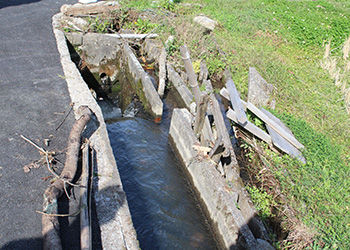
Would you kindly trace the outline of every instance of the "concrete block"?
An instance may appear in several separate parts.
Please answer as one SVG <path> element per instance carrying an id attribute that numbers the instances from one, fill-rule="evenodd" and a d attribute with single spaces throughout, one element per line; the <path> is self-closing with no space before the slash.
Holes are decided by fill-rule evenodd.
<path id="1" fill-rule="evenodd" d="M 111 37 L 107 37 L 102 34 L 92 33 L 86 33 L 83 38 L 83 44 L 81 48 L 85 53 L 85 60 L 88 65 L 96 67 L 99 67 L 100 64 L 103 64 L 110 60 L 115 60 L 118 56 L 121 50 L 121 46 L 122 42 L 118 39 Z"/>
<path id="2" fill-rule="evenodd" d="M 257 71 L 255 68 L 251 67 L 249 68 L 248 85 L 248 102 L 249 102 L 258 107 L 262 106 L 266 106 L 269 105 L 270 98 L 273 93 L 273 86 L 272 84 L 268 84 Z M 275 107 L 270 107 L 273 108 Z"/>
<path id="3" fill-rule="evenodd" d="M 158 60 L 160 56 L 161 51 L 157 46 L 150 38 L 146 38 L 142 45 L 142 51 L 146 53 L 147 55 L 147 59 L 155 60 L 159 61 Z"/>
<path id="4" fill-rule="evenodd" d="M 191 101 L 192 103 L 194 100 L 194 98 L 192 94 L 188 88 L 185 84 L 180 76 L 175 70 L 168 62 L 167 64 L 167 68 L 168 80 L 172 83 L 180 97 L 181 101 L 188 110 L 190 110 Z"/>
<path id="5" fill-rule="evenodd" d="M 80 33 L 67 33 L 66 36 L 67 40 L 74 46 L 79 46 L 83 44 L 83 35 Z"/>
<path id="6" fill-rule="evenodd" d="M 71 59 L 64 34 L 59 28 L 59 21 L 62 14 L 58 14 L 53 17 L 52 25 L 61 59 L 62 68 L 66 77 L 67 84 L 71 99 L 74 104 L 75 111 L 80 105 L 87 105 L 94 113 L 97 118 L 98 122 L 91 122 L 84 131 L 91 131 L 92 133 L 86 133 L 90 136 L 86 136 L 90 141 L 95 153 L 96 166 L 98 174 L 94 179 L 95 190 L 96 210 L 101 232 L 101 241 L 103 249 L 139 249 L 136 233 L 132 223 L 131 216 L 128 205 L 122 185 L 118 170 L 110 143 L 103 115 L 100 107 L 95 100 L 77 68 Z"/>

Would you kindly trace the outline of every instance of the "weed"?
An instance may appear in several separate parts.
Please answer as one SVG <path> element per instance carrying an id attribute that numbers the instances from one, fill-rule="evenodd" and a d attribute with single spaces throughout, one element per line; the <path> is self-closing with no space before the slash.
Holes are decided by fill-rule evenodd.
<path id="1" fill-rule="evenodd" d="M 180 51 L 179 50 L 180 45 L 181 46 L 177 38 L 175 37 L 173 40 L 169 41 L 167 45 L 165 46 L 166 48 L 167 54 L 170 56 L 174 56 L 176 52 Z"/>
<path id="2" fill-rule="evenodd" d="M 258 212 L 260 217 L 264 220 L 272 216 L 272 210 L 274 206 L 274 200 L 272 196 L 264 191 L 257 188 L 258 187 L 252 186 L 246 186 L 247 189 L 255 206 L 255 207 Z"/>
<path id="3" fill-rule="evenodd" d="M 158 25 L 154 23 L 152 23 L 148 20 L 145 20 L 141 18 L 138 18 L 136 22 L 133 23 L 129 26 L 132 27 L 135 31 L 137 33 L 143 33 L 145 34 L 153 31 Z"/>
<path id="4" fill-rule="evenodd" d="M 110 20 L 106 19 L 103 20 L 103 19 L 97 16 L 96 18 L 89 18 L 89 27 L 90 31 L 100 33 L 109 33 L 109 32 L 113 27 L 111 26 L 113 26 Z"/>

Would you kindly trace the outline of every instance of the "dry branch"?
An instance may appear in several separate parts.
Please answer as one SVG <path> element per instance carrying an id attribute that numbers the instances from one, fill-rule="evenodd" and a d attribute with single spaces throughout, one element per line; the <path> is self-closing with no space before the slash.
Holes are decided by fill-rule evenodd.
<path id="1" fill-rule="evenodd" d="M 78 163 L 78 159 L 81 142 L 81 135 L 85 127 L 90 120 L 93 114 L 91 110 L 86 106 L 81 106 L 79 109 L 79 113 L 83 115 L 77 120 L 73 126 L 68 139 L 68 146 L 67 155 L 66 159 L 65 166 L 60 176 L 60 179 L 56 180 L 52 185 L 45 190 L 44 195 L 43 212 L 47 214 L 58 214 L 58 200 L 62 195 L 65 191 L 65 183 L 72 181 L 76 173 Z M 42 215 L 42 231 L 44 246 L 44 250 L 60 250 L 62 249 L 60 237 L 59 232 L 59 225 L 57 216 L 52 217 L 48 215 Z"/>

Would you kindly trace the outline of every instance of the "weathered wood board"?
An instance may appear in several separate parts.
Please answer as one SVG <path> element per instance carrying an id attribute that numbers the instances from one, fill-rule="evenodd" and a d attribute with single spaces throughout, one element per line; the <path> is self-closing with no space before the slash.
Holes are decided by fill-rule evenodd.
<path id="1" fill-rule="evenodd" d="M 259 109 L 249 102 L 247 104 L 247 108 L 252 112 L 258 117 L 265 122 L 265 124 L 270 126 L 272 128 L 280 135 L 294 146 L 299 149 L 305 148 L 304 147 L 301 143 L 297 141 L 293 135 L 286 131 L 279 125 L 271 119 Z"/>
<path id="2" fill-rule="evenodd" d="M 278 148 L 289 155 L 293 157 L 298 159 L 305 164 L 306 163 L 306 159 L 305 158 L 300 151 L 278 133 L 270 126 L 266 124 L 267 129 L 271 137 L 273 144 Z M 285 129 L 285 131 L 291 134 L 292 136 L 292 132 L 276 117 L 265 109 L 261 108 L 261 111 L 271 119 Z"/>
<path id="3" fill-rule="evenodd" d="M 267 143 L 271 144 L 272 143 L 271 136 L 252 123 L 248 121 L 244 125 L 240 125 L 245 129 L 252 133 L 252 134 L 256 136 Z M 239 125 L 236 115 L 235 111 L 234 111 L 231 109 L 229 109 L 226 114 L 227 117 L 236 123 L 238 123 Z"/>
<path id="4" fill-rule="evenodd" d="M 226 83 L 226 87 L 229 93 L 230 100 L 233 108 L 236 114 L 237 121 L 242 125 L 243 125 L 248 122 L 247 116 L 246 115 L 240 98 L 237 90 L 235 86 L 233 81 L 230 78 Z"/>

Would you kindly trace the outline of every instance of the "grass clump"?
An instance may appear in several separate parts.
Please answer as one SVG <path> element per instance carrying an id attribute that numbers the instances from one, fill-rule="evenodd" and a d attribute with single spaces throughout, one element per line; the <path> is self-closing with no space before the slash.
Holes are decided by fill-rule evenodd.
<path id="1" fill-rule="evenodd" d="M 343 150 L 340 145 L 333 145 L 329 137 L 315 131 L 304 121 L 296 118 L 285 112 L 280 118 L 293 132 L 296 137 L 305 147 L 303 153 L 307 161 L 306 165 L 290 157 L 269 150 L 266 144 L 250 142 L 244 147 L 244 156 L 246 160 L 244 170 L 250 177 L 247 188 L 256 206 L 260 216 L 271 228 L 277 227 L 270 221 L 277 222 L 283 231 L 288 233 L 284 240 L 280 242 L 280 247 L 296 249 L 312 249 L 312 247 L 326 249 L 350 249 L 350 235 L 348 230 L 350 223 L 350 181 L 348 177 L 350 172 L 348 155 L 342 155 Z M 248 143 L 246 137 L 243 145 Z"/>
<path id="2" fill-rule="evenodd" d="M 321 241 L 326 245 L 336 249 L 350 249 L 350 244 L 349 233 L 348 229 L 350 224 L 350 195 L 350 180 L 348 177 L 350 173 L 350 169 L 347 161 L 349 156 L 340 155 L 343 151 L 339 145 L 335 145 L 330 141 L 328 136 L 316 132 L 304 121 L 295 118 L 288 114 L 284 114 L 281 118 L 293 131 L 295 135 L 306 147 L 305 155 L 307 160 L 307 164 L 297 166 L 297 168 L 289 169 L 289 175 L 291 180 L 284 184 L 287 192 L 292 194 L 296 199 L 299 210 L 303 215 L 306 224 L 316 228 L 320 235 Z M 293 186 L 287 184 L 294 183 Z M 284 183 L 283 179 L 280 180 Z"/>

